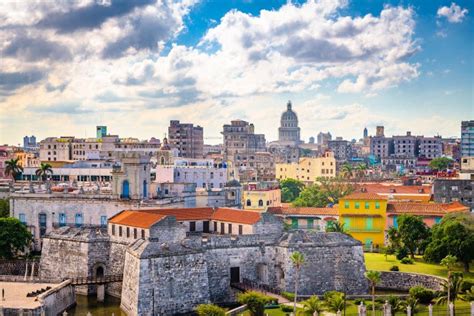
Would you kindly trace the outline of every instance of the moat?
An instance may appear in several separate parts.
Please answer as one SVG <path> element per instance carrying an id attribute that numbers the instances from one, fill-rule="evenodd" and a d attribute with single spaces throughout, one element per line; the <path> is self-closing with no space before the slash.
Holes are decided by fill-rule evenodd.
<path id="1" fill-rule="evenodd" d="M 120 299 L 109 296 L 106 296 L 105 301 L 101 303 L 97 302 L 96 297 L 94 296 L 90 296 L 76 295 L 77 305 L 73 308 L 67 311 L 68 315 L 81 316 L 86 316 L 89 311 L 93 316 L 109 316 L 113 314 L 116 316 L 126 316 L 126 314 L 120 310 Z"/>

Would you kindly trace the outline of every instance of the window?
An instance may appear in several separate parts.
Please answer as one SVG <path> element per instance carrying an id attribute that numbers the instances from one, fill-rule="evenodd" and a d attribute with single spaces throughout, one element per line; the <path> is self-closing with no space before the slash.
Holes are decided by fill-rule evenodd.
<path id="1" fill-rule="evenodd" d="M 115 225 L 112 225 L 112 235 L 115 236 Z"/>
<path id="2" fill-rule="evenodd" d="M 359 202 L 355 202 L 355 208 L 358 209 L 360 208 L 360 203 Z"/>
<path id="3" fill-rule="evenodd" d="M 314 220 L 312 219 L 307 219 L 307 228 L 309 229 L 313 229 L 314 225 Z"/>
<path id="4" fill-rule="evenodd" d="M 26 225 L 26 215 L 24 213 L 20 213 L 19 216 L 19 220 L 22 224 Z"/>
<path id="5" fill-rule="evenodd" d="M 291 221 L 291 228 L 296 229 L 298 228 L 298 219 L 296 218 L 292 218 Z"/>
<path id="6" fill-rule="evenodd" d="M 345 201 L 344 204 L 344 206 L 347 210 L 349 207 L 349 201 Z"/>
<path id="7" fill-rule="evenodd" d="M 370 207 L 370 203 L 369 202 L 365 202 L 365 209 L 369 209 Z"/>
<path id="8" fill-rule="evenodd" d="M 134 228 L 134 239 L 137 239 L 137 230 L 138 229 Z"/>
<path id="9" fill-rule="evenodd" d="M 344 219 L 344 228 L 349 229 L 351 227 L 351 223 L 350 218 L 346 217 Z"/>
<path id="10" fill-rule="evenodd" d="M 376 209 L 380 209 L 380 202 L 376 201 L 375 203 L 375 207 Z"/>
<path id="11" fill-rule="evenodd" d="M 196 230 L 196 223 L 195 221 L 191 221 L 190 224 L 190 232 L 195 232 Z"/>
<path id="12" fill-rule="evenodd" d="M 101 216 L 100 219 L 100 223 L 101 227 L 106 227 L 107 225 L 107 216 Z"/>
<path id="13" fill-rule="evenodd" d="M 228 224 L 228 233 L 231 234 L 232 234 L 232 224 Z"/>
<path id="14" fill-rule="evenodd" d="M 249 199 L 247 199 L 246 204 L 246 206 L 251 206 L 251 200 Z"/>
<path id="15" fill-rule="evenodd" d="M 261 207 L 263 206 L 263 201 L 261 198 L 258 202 L 258 206 Z"/>
<path id="16" fill-rule="evenodd" d="M 217 232 L 218 228 L 218 226 L 217 222 L 214 222 L 214 232 Z"/>
<path id="17" fill-rule="evenodd" d="M 66 214 L 64 213 L 59 213 L 59 226 L 61 227 L 66 226 L 67 221 L 66 218 Z"/>
<path id="18" fill-rule="evenodd" d="M 243 233 L 243 225 L 239 225 L 238 227 L 239 231 L 239 235 L 242 235 Z"/>
<path id="19" fill-rule="evenodd" d="M 221 223 L 220 227 L 221 225 L 220 230 L 221 230 L 220 233 L 223 234 L 225 233 L 225 225 L 226 224 L 222 223 Z"/>
<path id="20" fill-rule="evenodd" d="M 122 237 L 122 226 L 119 226 L 119 237 Z"/>
<path id="21" fill-rule="evenodd" d="M 145 239 L 145 231 L 143 228 L 141 231 L 141 238 L 144 239 Z"/>
<path id="22" fill-rule="evenodd" d="M 75 216 L 75 226 L 77 227 L 81 227 L 83 223 L 83 218 L 81 213 L 77 213 Z"/>
<path id="23" fill-rule="evenodd" d="M 129 238 L 130 236 L 130 229 L 128 226 L 126 229 L 126 237 Z"/>
<path id="24" fill-rule="evenodd" d="M 373 228 L 373 219 L 372 217 L 368 217 L 366 220 L 366 229 L 368 230 L 372 230 Z"/>

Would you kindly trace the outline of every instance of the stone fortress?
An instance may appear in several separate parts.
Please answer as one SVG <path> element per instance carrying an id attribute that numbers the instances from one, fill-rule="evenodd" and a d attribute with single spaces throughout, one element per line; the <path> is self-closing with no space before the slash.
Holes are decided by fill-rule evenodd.
<path id="1" fill-rule="evenodd" d="M 305 255 L 305 261 L 300 274 L 300 295 L 322 294 L 330 290 L 344 291 L 349 294 L 367 294 L 367 284 L 364 275 L 365 269 L 362 246 L 359 242 L 346 235 L 338 233 L 320 233 L 296 230 L 284 231 L 282 222 L 272 214 L 221 208 L 186 209 L 167 209 L 124 211 L 110 218 L 107 228 L 79 228 L 63 227 L 48 234 L 43 240 L 43 249 L 40 267 L 40 277 L 46 279 L 123 275 L 123 281 L 99 286 L 82 286 L 77 291 L 89 294 L 100 290 L 121 298 L 121 307 L 128 315 L 170 315 L 190 312 L 199 304 L 211 302 L 216 303 L 229 303 L 235 300 L 235 289 L 230 285 L 248 280 L 283 291 L 294 292 L 295 270 L 290 258 L 291 252 L 300 251 Z"/>

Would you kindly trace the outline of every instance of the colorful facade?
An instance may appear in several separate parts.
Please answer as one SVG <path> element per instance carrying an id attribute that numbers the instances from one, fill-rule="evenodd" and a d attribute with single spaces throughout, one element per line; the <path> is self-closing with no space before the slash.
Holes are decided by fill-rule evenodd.
<path id="1" fill-rule="evenodd" d="M 385 241 L 385 231 L 387 212 L 387 198 L 376 194 L 366 193 L 355 193 L 339 199 L 339 222 L 344 225 L 345 231 L 350 234 L 356 239 L 362 242 L 366 248 L 377 247 L 383 246 Z"/>
<path id="2" fill-rule="evenodd" d="M 266 211 L 270 207 L 281 206 L 281 191 L 279 188 L 263 189 L 256 189 L 252 188 L 243 191 L 243 205 L 245 210 Z"/>
<path id="3" fill-rule="evenodd" d="M 283 205 L 280 207 L 269 207 L 267 211 L 281 218 L 293 229 L 297 229 L 310 230 L 320 232 L 325 232 L 329 226 L 338 220 L 338 210 L 337 205 L 331 208 L 327 207 L 326 208 L 308 207 L 294 207 L 287 205 Z"/>
<path id="4" fill-rule="evenodd" d="M 312 183 L 318 179 L 316 178 L 322 177 L 331 178 L 336 176 L 336 161 L 332 152 L 327 152 L 321 157 L 308 157 L 300 158 L 298 163 L 284 163 L 275 165 L 276 175 L 277 180 L 282 180 L 290 178 L 299 180 L 308 183 Z"/>

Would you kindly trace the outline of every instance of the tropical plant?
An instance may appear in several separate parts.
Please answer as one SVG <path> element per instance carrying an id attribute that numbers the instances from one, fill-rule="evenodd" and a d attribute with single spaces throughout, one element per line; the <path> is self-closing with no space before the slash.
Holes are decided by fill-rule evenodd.
<path id="1" fill-rule="evenodd" d="M 472 286 L 471 289 L 466 291 L 464 295 L 461 295 L 461 299 L 464 301 L 470 302 L 474 301 L 474 286 Z"/>
<path id="2" fill-rule="evenodd" d="M 330 226 L 329 224 L 326 230 L 328 232 L 334 232 L 345 233 L 344 225 L 346 224 L 342 223 L 341 223 L 337 221 L 333 221 Z"/>
<path id="3" fill-rule="evenodd" d="M 381 273 L 378 271 L 368 271 L 366 272 L 365 273 L 365 277 L 368 279 L 371 286 L 372 304 L 372 312 L 373 316 L 375 316 L 375 287 L 378 282 L 380 282 L 381 277 Z"/>
<path id="4" fill-rule="evenodd" d="M 394 296 L 392 295 L 388 297 L 387 301 L 390 306 L 392 316 L 393 314 L 394 316 L 397 312 L 401 312 L 404 311 L 405 307 L 405 305 L 403 301 L 397 296 Z"/>
<path id="5" fill-rule="evenodd" d="M 17 253 L 22 251 L 29 246 L 32 238 L 32 236 L 25 225 L 21 223 L 18 219 L 10 217 L 6 218 L 0 218 L 0 258 L 10 259 L 14 257 Z"/>
<path id="6" fill-rule="evenodd" d="M 226 310 L 216 305 L 212 304 L 201 304 L 197 306 L 196 311 L 197 315 L 200 316 L 225 316 L 226 312 Z"/>
<path id="7" fill-rule="evenodd" d="M 329 291 L 324 294 L 324 298 L 329 309 L 334 312 L 341 311 L 344 309 L 344 300 L 345 298 L 344 293 L 339 292 L 335 291 Z"/>
<path id="8" fill-rule="evenodd" d="M 352 178 L 353 174 L 353 168 L 350 164 L 346 163 L 345 163 L 341 166 L 340 173 L 341 177 L 348 179 Z"/>
<path id="9" fill-rule="evenodd" d="M 360 180 L 365 177 L 366 170 L 368 169 L 366 164 L 365 163 L 361 163 L 356 166 L 356 172 L 357 176 L 359 179 Z"/>
<path id="10" fill-rule="evenodd" d="M 442 304 L 447 303 L 448 309 L 451 302 L 455 306 L 456 299 L 460 298 L 461 289 L 462 287 L 463 277 L 461 273 L 453 273 L 442 285 L 443 289 L 436 300 L 436 304 Z"/>
<path id="11" fill-rule="evenodd" d="M 410 296 L 414 297 L 414 298 L 418 299 L 419 302 L 423 304 L 428 304 L 432 301 L 434 297 L 434 293 L 433 291 L 422 286 L 415 286 L 411 288 L 410 288 L 409 292 Z"/>
<path id="12" fill-rule="evenodd" d="M 318 178 L 315 183 L 304 188 L 292 204 L 299 207 L 324 207 L 338 203 L 340 198 L 351 193 L 355 190 L 354 183 L 349 183 L 346 179 L 339 177 L 334 178 Z"/>
<path id="13" fill-rule="evenodd" d="M 303 312 L 302 310 L 303 315 L 307 315 L 312 316 L 316 314 L 317 315 L 322 311 L 323 307 L 322 300 L 321 302 L 317 296 L 311 296 L 311 297 L 301 303 L 303 306 Z"/>
<path id="14" fill-rule="evenodd" d="M 451 284 L 452 270 L 455 265 L 457 261 L 457 257 L 450 255 L 447 256 L 441 260 L 441 265 L 445 266 L 447 268 L 448 272 L 448 277 L 445 288 L 447 295 L 446 299 L 449 307 L 450 300 L 452 296 L 451 296 L 450 292 L 451 288 Z"/>
<path id="15" fill-rule="evenodd" d="M 409 306 L 411 309 L 412 316 L 415 312 L 418 304 L 418 300 L 416 298 L 409 296 L 403 303 L 405 309 L 407 309 Z"/>
<path id="16" fill-rule="evenodd" d="M 9 217 L 9 200 L 7 199 L 0 199 L 0 218 L 5 217 Z"/>
<path id="17" fill-rule="evenodd" d="M 252 291 L 247 292 L 238 294 L 237 298 L 238 302 L 242 304 L 246 304 L 251 316 L 264 316 L 265 305 L 272 301 L 274 299 L 258 292 Z"/>
<path id="18" fill-rule="evenodd" d="M 304 188 L 305 186 L 303 182 L 293 179 L 289 178 L 281 181 L 280 184 L 282 200 L 282 202 L 292 202 L 298 197 L 300 193 Z"/>
<path id="19" fill-rule="evenodd" d="M 299 276 L 300 270 L 303 265 L 305 260 L 304 255 L 300 252 L 296 251 L 291 254 L 290 258 L 295 268 L 295 289 L 294 293 L 295 293 L 293 308 L 293 313 L 296 314 L 296 306 L 298 289 L 299 281 Z"/>
<path id="20" fill-rule="evenodd" d="M 39 168 L 35 171 L 35 174 L 44 181 L 47 179 L 48 174 L 51 175 L 53 174 L 53 170 L 51 165 L 47 163 L 41 163 Z"/>
<path id="21" fill-rule="evenodd" d="M 9 176 L 11 175 L 14 181 L 17 180 L 18 176 L 23 172 L 23 167 L 19 165 L 19 158 L 15 158 L 17 159 L 12 159 L 5 161 L 5 175 Z"/>

